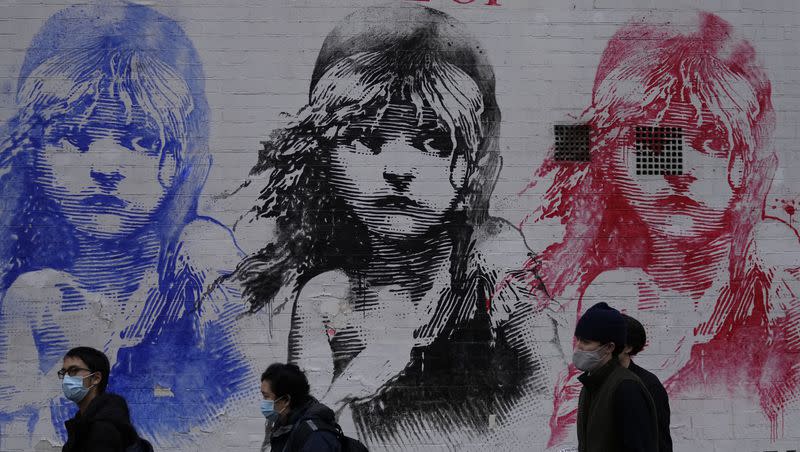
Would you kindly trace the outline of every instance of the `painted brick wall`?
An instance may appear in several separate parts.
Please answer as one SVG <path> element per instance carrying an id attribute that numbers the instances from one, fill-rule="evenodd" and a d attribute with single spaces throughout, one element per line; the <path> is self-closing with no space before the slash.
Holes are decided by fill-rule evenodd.
<path id="1" fill-rule="evenodd" d="M 800 250 L 795 215 L 800 189 L 797 116 L 800 111 L 800 5 L 791 0 L 608 0 L 252 1 L 242 0 L 109 3 L 3 0 L 0 47 L 0 217 L 0 451 L 59 450 L 75 405 L 63 398 L 57 374 L 67 349 L 81 344 L 105 350 L 112 362 L 110 389 L 126 397 L 139 432 L 163 450 L 258 450 L 265 435 L 258 376 L 271 362 L 292 359 L 308 372 L 313 394 L 337 410 L 342 427 L 375 450 L 557 450 L 576 446 L 577 371 L 570 366 L 576 317 L 600 300 L 642 320 L 649 338 L 636 360 L 666 382 L 672 409 L 670 432 L 677 451 L 786 451 L 800 449 Z M 681 128 L 682 174 L 636 174 L 635 127 Z M 589 162 L 554 161 L 555 125 L 589 124 Z M 641 147 L 658 161 L 664 142 Z"/>

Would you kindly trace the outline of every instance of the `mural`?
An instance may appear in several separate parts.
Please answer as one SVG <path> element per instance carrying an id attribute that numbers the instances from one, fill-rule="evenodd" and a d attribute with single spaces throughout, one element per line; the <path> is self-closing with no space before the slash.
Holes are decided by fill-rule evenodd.
<path id="1" fill-rule="evenodd" d="M 206 424 L 212 414 L 241 384 L 242 365 L 225 331 L 223 318 L 202 324 L 196 305 L 208 282 L 233 269 L 240 256 L 229 231 L 217 222 L 196 214 L 197 200 L 211 163 L 208 145 L 208 106 L 204 92 L 202 67 L 194 47 L 175 21 L 146 7 L 116 1 L 64 9 L 48 19 L 31 43 L 19 76 L 17 94 L 18 112 L 7 125 L 8 134 L 0 146 L 0 185 L 4 194 L 0 257 L 2 300 L 0 307 L 0 421 L 5 430 L 24 424 L 31 435 L 51 437 L 53 428 L 64 439 L 63 422 L 76 407 L 61 396 L 55 373 L 66 350 L 80 343 L 103 347 L 114 365 L 109 389 L 127 396 L 135 422 L 141 433 L 159 443 L 177 441 L 175 433 Z M 219 255 L 207 255 L 197 242 L 199 237 L 219 245 Z"/>
<path id="2" fill-rule="evenodd" d="M 501 114 L 538 107 L 513 97 L 517 86 L 495 87 L 495 70 L 484 47 L 460 21 L 421 2 L 400 1 L 359 9 L 332 26 L 319 49 L 315 39 L 308 48 L 317 55 L 307 95 L 271 134 L 260 119 L 245 138 L 264 133 L 263 147 L 239 174 L 223 170 L 208 183 L 245 188 L 213 197 L 220 216 L 238 203 L 252 208 L 239 221 L 272 227 L 244 254 L 225 225 L 197 211 L 211 167 L 210 114 L 202 59 L 179 22 L 150 7 L 119 0 L 104 0 L 63 9 L 48 19 L 30 43 L 18 76 L 14 112 L 0 131 L 0 449 L 7 437 L 64 440 L 63 423 L 76 407 L 62 396 L 56 373 L 66 350 L 80 343 L 103 348 L 114 364 L 109 389 L 128 398 L 136 428 L 159 448 L 184 450 L 232 448 L 221 435 L 260 436 L 257 376 L 270 361 L 292 361 L 308 371 L 313 394 L 333 408 L 346 431 L 383 450 L 479 449 L 526 450 L 547 440 L 555 451 L 572 443 L 580 382 L 570 362 L 574 321 L 585 308 L 602 299 L 647 325 L 651 346 L 636 360 L 662 378 L 673 399 L 746 397 L 772 428 L 772 439 L 782 437 L 785 411 L 799 408 L 800 356 L 800 242 L 794 216 L 798 200 L 790 186 L 772 187 L 779 179 L 771 82 L 753 47 L 715 14 L 701 13 L 691 28 L 636 19 L 615 32 L 601 56 L 588 106 L 578 122 L 589 125 L 591 152 L 587 163 L 545 159 L 522 194 L 542 195 L 543 203 L 516 225 L 489 212 L 491 198 L 501 178 Z M 565 228 L 561 238 L 521 233 L 554 222 Z M 500 1 L 454 1 L 478 11 L 503 12 Z M 240 242 L 251 246 L 252 236 L 238 230 Z M 253 76 L 258 84 L 275 74 Z"/>
<path id="3" fill-rule="evenodd" d="M 566 366 L 555 337 L 564 322 L 544 289 L 530 283 L 538 277 L 522 267 L 531 255 L 517 228 L 488 214 L 489 200 L 501 166 L 498 144 L 500 121 L 493 70 L 480 44 L 456 20 L 441 12 L 421 6 L 399 5 L 358 10 L 339 23 L 323 42 L 312 76 L 308 102 L 286 127 L 273 132 L 252 172 L 266 181 L 253 211 L 257 218 L 276 218 L 278 239 L 245 258 L 227 284 L 238 281 L 254 315 L 276 316 L 291 310 L 288 344 L 289 360 L 312 372 L 313 392 L 340 414 L 340 422 L 353 425 L 368 442 L 394 445 L 400 450 L 423 443 L 462 445 L 489 434 L 489 414 L 510 431 L 517 422 L 532 424 L 531 416 L 548 412 L 549 368 Z"/>
<path id="4" fill-rule="evenodd" d="M 591 162 L 569 163 L 548 160 L 537 171 L 529 189 L 545 177 L 554 182 L 546 188 L 544 204 L 528 218 L 529 223 L 558 218 L 567 228 L 562 241 L 549 245 L 541 254 L 541 275 L 551 295 L 578 313 L 601 297 L 653 327 L 649 334 L 662 352 L 648 366 L 664 380 L 672 397 L 693 393 L 751 395 L 773 426 L 773 437 L 781 435 L 782 409 L 797 398 L 800 355 L 800 322 L 798 236 L 794 227 L 765 213 L 765 202 L 778 161 L 770 139 L 775 126 L 770 83 L 750 43 L 736 37 L 730 25 L 715 15 L 703 13 L 693 29 L 634 22 L 620 29 L 607 45 L 596 74 L 591 105 L 584 114 L 592 130 Z M 550 446 L 563 441 L 575 419 L 579 384 L 575 368 L 567 369 L 555 389 Z M 677 149 L 683 152 L 679 167 L 667 162 Z M 642 144 L 642 132 L 662 134 Z M 766 237 L 784 237 L 778 250 Z"/>

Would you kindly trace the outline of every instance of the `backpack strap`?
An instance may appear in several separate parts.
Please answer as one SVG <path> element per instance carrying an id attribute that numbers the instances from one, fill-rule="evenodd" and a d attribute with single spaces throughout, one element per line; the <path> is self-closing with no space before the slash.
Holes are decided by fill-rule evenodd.
<path id="1" fill-rule="evenodd" d="M 312 432 L 316 431 L 319 429 L 312 419 L 306 419 L 305 422 Z"/>

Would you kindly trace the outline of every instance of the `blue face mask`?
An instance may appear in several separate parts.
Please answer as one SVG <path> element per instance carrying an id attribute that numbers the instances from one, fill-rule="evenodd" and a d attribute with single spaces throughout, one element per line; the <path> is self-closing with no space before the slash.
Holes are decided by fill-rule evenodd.
<path id="1" fill-rule="evenodd" d="M 83 386 L 83 380 L 94 374 L 91 374 L 84 377 L 74 376 L 76 377 L 65 375 L 62 382 L 62 386 L 63 392 L 66 398 L 76 403 L 78 403 L 85 398 L 88 393 L 94 386 L 88 388 Z"/>
<path id="2" fill-rule="evenodd" d="M 273 422 L 277 420 L 283 410 L 277 412 L 274 405 L 275 401 L 273 400 L 267 400 L 265 399 L 261 401 L 261 411 L 265 418 Z"/>

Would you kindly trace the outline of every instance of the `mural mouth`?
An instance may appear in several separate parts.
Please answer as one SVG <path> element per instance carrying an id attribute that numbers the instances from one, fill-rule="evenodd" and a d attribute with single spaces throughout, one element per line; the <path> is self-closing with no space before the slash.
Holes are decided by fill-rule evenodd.
<path id="1" fill-rule="evenodd" d="M 80 202 L 80 206 L 91 207 L 116 208 L 125 208 L 129 204 L 116 196 L 97 194 L 83 198 Z"/>
<path id="2" fill-rule="evenodd" d="M 385 209 L 406 210 L 420 207 L 417 202 L 407 197 L 394 195 L 382 197 L 374 201 L 373 204 L 375 207 Z"/>
<path id="3" fill-rule="evenodd" d="M 702 207 L 701 203 L 689 197 L 681 195 L 671 195 L 658 202 L 658 206 L 661 207 L 680 210 L 690 210 L 697 209 Z"/>

